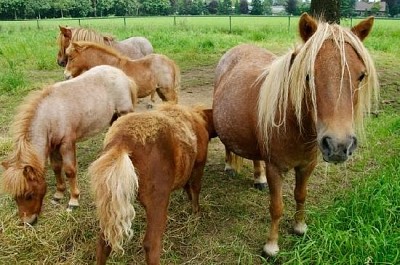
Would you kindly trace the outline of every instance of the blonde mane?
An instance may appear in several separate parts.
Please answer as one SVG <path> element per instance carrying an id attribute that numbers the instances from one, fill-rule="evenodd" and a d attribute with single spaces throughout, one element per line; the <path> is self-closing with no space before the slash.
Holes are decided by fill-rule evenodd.
<path id="1" fill-rule="evenodd" d="M 94 42 L 110 46 L 114 40 L 114 38 L 110 36 L 105 36 L 96 32 L 96 31 L 89 29 L 82 28 L 78 28 L 66 27 L 71 31 L 72 34 L 71 38 L 70 43 L 74 41 L 87 41 Z M 61 52 L 64 57 L 65 54 L 66 47 L 63 46 L 63 42 L 64 36 L 62 32 L 60 32 L 57 41 L 58 44 Z"/>
<path id="2" fill-rule="evenodd" d="M 314 80 L 314 64 L 317 55 L 324 41 L 328 40 L 332 40 L 340 52 L 342 71 L 342 80 L 346 71 L 350 71 L 346 60 L 345 47 L 346 43 L 352 46 L 366 67 L 366 78 L 363 79 L 358 88 L 358 103 L 353 110 L 353 118 L 356 129 L 359 133 L 363 134 L 363 117 L 364 113 L 370 113 L 371 107 L 371 102 L 373 97 L 377 102 L 379 91 L 379 87 L 377 75 L 372 59 L 360 39 L 349 30 L 343 28 L 338 25 L 320 22 L 316 31 L 307 42 L 291 51 L 283 56 L 276 59 L 262 74 L 258 79 L 259 80 L 265 77 L 265 82 L 261 85 L 258 103 L 258 125 L 261 129 L 264 141 L 266 147 L 268 147 L 269 136 L 273 128 L 285 128 L 286 116 L 289 106 L 293 107 L 300 128 L 302 128 L 302 118 L 305 95 L 309 96 L 306 107 L 313 112 L 313 118 L 315 123 L 317 118 L 316 111 L 317 111 L 316 90 Z M 341 90 L 343 85 L 343 81 L 341 81 Z M 309 81 L 305 81 L 307 76 Z"/>
<path id="3" fill-rule="evenodd" d="M 46 89 L 31 92 L 20 106 L 12 124 L 10 130 L 13 136 L 13 151 L 5 162 L 2 163 L 6 165 L 6 169 L 4 172 L 2 180 L 2 190 L 14 196 L 22 195 L 28 188 L 28 184 L 23 173 L 24 168 L 29 165 L 34 169 L 36 174 L 31 175 L 31 177 L 39 178 L 44 176 L 44 164 L 39 158 L 30 141 L 30 129 L 33 118 L 35 117 L 36 111 L 42 100 L 49 95 L 51 91 L 51 87 L 44 88 Z"/>
<path id="4" fill-rule="evenodd" d="M 116 50 L 110 46 L 109 46 L 102 44 L 89 41 L 76 41 L 73 43 L 75 43 L 83 50 L 92 48 L 91 49 L 99 50 L 97 51 L 104 53 L 105 53 L 111 56 L 116 57 L 119 59 L 122 59 L 131 60 L 130 58 L 124 55 Z"/>

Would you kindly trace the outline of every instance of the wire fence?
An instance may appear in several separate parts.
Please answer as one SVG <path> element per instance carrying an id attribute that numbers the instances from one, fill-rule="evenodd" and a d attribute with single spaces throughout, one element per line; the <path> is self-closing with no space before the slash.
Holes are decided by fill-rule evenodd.
<path id="1" fill-rule="evenodd" d="M 46 25 L 52 24 L 76 26 L 96 26 L 100 24 L 107 24 L 107 22 L 112 21 L 113 25 L 126 27 L 130 25 L 156 26 L 156 24 L 169 25 L 174 26 L 196 24 L 196 25 L 217 24 L 230 32 L 241 27 L 243 22 L 252 24 L 256 27 L 258 23 L 265 23 L 267 20 L 269 24 L 278 26 L 289 31 L 293 25 L 297 26 L 297 22 L 299 17 L 287 15 L 288 16 L 273 16 L 237 15 L 221 15 L 217 16 L 209 15 L 199 15 L 195 16 L 179 15 L 175 15 L 173 16 L 159 16 L 155 17 L 133 16 L 94 17 L 82 18 L 65 18 L 47 19 L 25 20 L 0 21 L 0 25 L 7 27 L 7 25 L 12 25 L 16 23 L 25 23 L 31 26 L 34 22 L 37 29 L 41 29 Z M 356 21 L 365 18 L 363 17 L 351 17 L 341 19 L 341 24 L 345 26 L 352 26 Z M 376 20 L 395 21 L 399 21 L 400 18 L 395 18 L 377 17 Z"/>

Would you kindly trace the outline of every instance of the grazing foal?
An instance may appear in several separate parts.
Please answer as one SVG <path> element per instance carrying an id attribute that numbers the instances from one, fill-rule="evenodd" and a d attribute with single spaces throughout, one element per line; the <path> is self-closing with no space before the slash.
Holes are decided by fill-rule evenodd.
<path id="1" fill-rule="evenodd" d="M 56 83 L 41 90 L 31 92 L 19 109 L 12 125 L 12 131 L 14 139 L 14 149 L 7 160 L 2 163 L 5 169 L 2 180 L 2 189 L 14 196 L 18 206 L 18 210 L 21 221 L 31 224 L 35 222 L 40 212 L 47 187 L 45 176 L 45 166 L 48 158 L 49 159 L 57 181 L 57 189 L 53 197 L 56 202 L 63 198 L 66 186 L 62 173 L 63 170 L 69 182 L 71 197 L 68 204 L 69 209 L 78 206 L 79 191 L 76 178 L 77 174 L 76 157 L 76 142 L 85 139 L 96 134 L 108 126 L 116 117 L 132 111 L 136 100 L 136 84 L 120 70 L 110 66 L 97 66 L 79 77 L 71 80 Z"/>

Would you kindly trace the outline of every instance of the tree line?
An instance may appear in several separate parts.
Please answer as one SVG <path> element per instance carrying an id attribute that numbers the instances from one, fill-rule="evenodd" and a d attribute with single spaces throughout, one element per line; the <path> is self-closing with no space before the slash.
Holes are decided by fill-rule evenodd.
<path id="1" fill-rule="evenodd" d="M 0 0 L 0 19 L 29 19 L 52 18 L 75 17 L 124 16 L 181 15 L 222 15 L 239 14 L 262 15 L 268 15 L 272 14 L 272 9 L 274 5 L 280 5 L 285 7 L 284 14 L 298 15 L 304 12 L 309 12 L 311 1 L 291 0 L 253 0 L 249 2 L 248 0 Z M 340 15 L 347 17 L 353 16 L 356 0 L 336 0 L 340 6 Z M 389 15 L 393 16 L 400 13 L 400 0 L 385 0 L 389 9 Z"/>

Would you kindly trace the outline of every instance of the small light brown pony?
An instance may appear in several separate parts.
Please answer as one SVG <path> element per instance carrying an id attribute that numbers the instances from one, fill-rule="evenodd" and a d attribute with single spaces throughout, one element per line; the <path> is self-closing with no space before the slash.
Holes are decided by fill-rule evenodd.
<path id="1" fill-rule="evenodd" d="M 76 176 L 77 172 L 76 163 L 76 141 L 92 136 L 108 126 L 117 116 L 133 111 L 136 95 L 136 84 L 119 69 L 109 66 L 99 66 L 74 79 L 57 83 L 42 90 L 31 92 L 20 107 L 12 125 L 12 130 L 14 141 L 14 149 L 7 160 L 2 163 L 5 169 L 2 180 L 2 187 L 4 191 L 14 196 L 18 207 L 19 216 L 22 222 L 32 224 L 36 221 L 41 209 L 47 186 L 45 178 L 45 167 L 48 157 L 57 181 L 57 188 L 53 197 L 56 203 L 63 198 L 66 185 L 62 174 L 63 170 L 70 184 L 70 199 L 68 205 L 69 210 L 79 205 L 78 200 L 80 192 L 77 183 Z"/>
<path id="2" fill-rule="evenodd" d="M 282 188 L 282 174 L 291 169 L 295 169 L 295 183 L 294 196 L 296 203 L 296 212 L 294 218 L 294 233 L 304 234 L 306 229 L 304 205 L 307 192 L 306 183 L 317 163 L 319 151 L 325 161 L 336 164 L 347 160 L 357 146 L 356 131 L 362 133 L 364 113 L 369 113 L 373 96 L 377 100 L 379 87 L 373 62 L 362 42 L 370 32 L 374 19 L 370 17 L 348 30 L 339 26 L 316 21 L 307 14 L 302 14 L 299 23 L 299 32 L 304 43 L 281 57 L 277 57 L 266 50 L 250 45 L 240 45 L 229 50 L 221 59 L 217 67 L 213 104 L 213 114 L 215 129 L 226 149 L 242 157 L 265 162 L 265 170 L 271 199 L 270 206 L 271 224 L 267 241 L 263 249 L 263 255 L 274 256 L 279 252 L 278 241 L 279 224 L 283 211 Z"/>
<path id="3" fill-rule="evenodd" d="M 69 59 L 64 72 L 66 78 L 74 77 L 79 75 L 83 72 L 95 66 L 104 64 L 114 66 L 123 70 L 126 74 L 134 79 L 138 87 L 138 98 L 143 98 L 150 95 L 152 103 L 156 92 L 162 100 L 177 103 L 178 99 L 178 93 L 180 85 L 180 72 L 179 68 L 174 61 L 163 55 L 159 54 L 150 54 L 140 59 L 134 60 L 128 58 L 119 53 L 114 49 L 107 46 L 91 42 L 72 42 L 66 52 Z"/>
<path id="4" fill-rule="evenodd" d="M 105 137 L 103 153 L 89 168 L 101 229 L 97 244 L 96 264 L 105 264 L 111 250 L 123 250 L 122 246 L 126 238 L 130 238 L 132 234 L 132 220 L 135 216 L 135 211 L 132 204 L 137 196 L 146 211 L 147 226 L 143 244 L 145 252 L 147 264 L 160 265 L 160 254 L 162 247 L 162 239 L 166 226 L 170 192 L 183 187 L 192 203 L 192 211 L 196 214 L 199 210 L 199 195 L 201 187 L 201 180 L 206 161 L 209 138 L 216 136 L 213 125 L 211 110 L 185 107 L 174 104 L 164 104 L 156 110 L 147 112 L 128 114 L 118 119 L 110 128 Z"/>
<path id="5" fill-rule="evenodd" d="M 60 31 L 57 42 L 58 42 L 59 49 L 57 57 L 57 63 L 61 66 L 65 67 L 68 59 L 65 53 L 66 50 L 72 41 L 91 41 L 107 45 L 112 47 L 132 59 L 138 59 L 150 54 L 153 53 L 153 49 L 152 45 L 149 40 L 144 37 L 131 37 L 120 42 L 116 41 L 113 37 L 100 34 L 93 30 L 84 28 L 79 28 L 67 27 L 59 26 Z"/>

